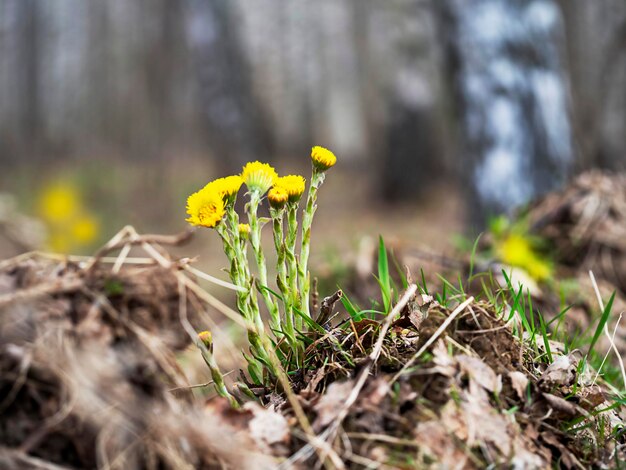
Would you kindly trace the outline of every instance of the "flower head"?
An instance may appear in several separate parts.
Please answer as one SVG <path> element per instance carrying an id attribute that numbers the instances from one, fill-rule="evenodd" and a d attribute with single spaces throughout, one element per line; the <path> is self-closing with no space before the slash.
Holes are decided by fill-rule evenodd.
<path id="1" fill-rule="evenodd" d="M 243 223 L 238 225 L 238 231 L 241 238 L 246 239 L 249 237 L 250 231 L 251 229 L 249 224 L 245 224 Z"/>
<path id="2" fill-rule="evenodd" d="M 314 166 L 319 170 L 324 171 L 328 169 L 336 164 L 336 156 L 329 150 L 320 146 L 316 146 L 312 148 L 311 154 L 311 158 Z"/>
<path id="3" fill-rule="evenodd" d="M 284 189 L 288 193 L 289 202 L 298 202 L 304 192 L 306 183 L 305 178 L 299 175 L 289 175 L 282 177 L 278 178 L 275 184 L 275 187 L 279 187 Z"/>
<path id="4" fill-rule="evenodd" d="M 203 331 L 199 333 L 198 334 L 198 339 L 203 343 L 206 348 L 210 350 L 212 347 L 212 335 L 210 331 Z"/>
<path id="5" fill-rule="evenodd" d="M 289 199 L 289 194 L 285 188 L 281 186 L 275 186 L 271 188 L 268 194 L 268 199 L 271 207 L 275 209 L 280 209 L 286 204 Z"/>
<path id="6" fill-rule="evenodd" d="M 41 195 L 39 201 L 39 212 L 43 219 L 51 223 L 64 223 L 75 217 L 76 214 L 80 212 L 81 207 L 80 200 L 80 195 L 77 189 L 73 185 L 60 182 L 47 187 Z"/>
<path id="7" fill-rule="evenodd" d="M 190 217 L 186 219 L 191 225 L 212 228 L 216 226 L 222 219 L 225 213 L 225 207 L 222 193 L 216 191 L 214 187 L 208 186 L 190 195 L 187 200 L 187 213 Z"/>
<path id="8" fill-rule="evenodd" d="M 89 215 L 82 215 L 73 222 L 70 229 L 71 229 L 72 236 L 77 243 L 82 244 L 88 244 L 95 240 L 98 234 L 99 228 L 99 223 L 95 218 Z"/>
<path id="9" fill-rule="evenodd" d="M 278 176 L 274 168 L 266 163 L 262 163 L 258 161 L 254 161 L 246 164 L 243 168 L 241 175 L 242 180 L 251 191 L 257 191 L 263 194 L 274 184 Z"/>
<path id="10" fill-rule="evenodd" d="M 216 192 L 220 194 L 224 200 L 225 203 L 234 202 L 235 197 L 243 183 L 243 179 L 238 175 L 234 175 L 217 179 L 207 184 L 204 189 L 208 189 Z"/>

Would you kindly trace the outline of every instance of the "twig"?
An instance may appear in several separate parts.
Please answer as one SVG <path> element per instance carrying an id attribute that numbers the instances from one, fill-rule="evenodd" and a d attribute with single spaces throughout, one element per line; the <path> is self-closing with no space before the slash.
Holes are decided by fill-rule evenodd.
<path id="1" fill-rule="evenodd" d="M 72 292 L 80 289 L 83 285 L 83 280 L 79 279 L 74 279 L 69 281 L 65 280 L 60 280 L 48 283 L 41 284 L 31 288 L 3 295 L 0 295 L 0 307 L 16 302 L 20 302 L 48 295 Z"/>
<path id="2" fill-rule="evenodd" d="M 200 278 L 208 281 L 212 283 L 226 288 L 232 290 L 244 292 L 247 290 L 242 287 L 220 279 L 210 275 L 200 270 L 189 265 L 184 265 L 183 269 L 195 275 Z"/>
<path id="3" fill-rule="evenodd" d="M 389 383 L 390 387 L 410 366 L 412 366 L 417 359 L 428 349 L 453 321 L 464 309 L 474 301 L 474 297 L 469 297 L 466 301 L 459 305 L 441 325 L 437 330 L 420 349 L 413 355 L 409 361 L 407 361 L 400 371 L 396 373 L 396 374 Z"/>
<path id="4" fill-rule="evenodd" d="M 193 234 L 193 230 L 187 230 L 175 235 L 163 235 L 153 234 L 139 235 L 133 227 L 129 225 L 126 226 L 107 243 L 94 254 L 93 264 L 97 264 L 100 258 L 109 252 L 123 247 L 128 244 L 133 245 L 143 245 L 144 243 L 153 244 L 158 244 L 174 246 L 179 246 L 189 241 Z M 130 237 L 130 240 L 125 240 L 126 237 Z"/>
<path id="5" fill-rule="evenodd" d="M 333 308 L 335 304 L 342 298 L 343 294 L 342 290 L 339 290 L 332 295 L 323 299 L 320 309 L 320 313 L 318 317 L 315 321 L 322 327 L 329 319 L 332 314 Z"/>

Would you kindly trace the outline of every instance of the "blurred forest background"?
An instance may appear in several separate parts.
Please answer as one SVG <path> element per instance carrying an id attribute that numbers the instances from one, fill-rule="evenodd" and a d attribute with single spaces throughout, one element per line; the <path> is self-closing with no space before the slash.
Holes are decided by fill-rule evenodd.
<path id="1" fill-rule="evenodd" d="M 359 234 L 382 234 L 439 248 L 449 242 L 452 233 L 482 226 L 489 215 L 505 211 L 563 183 L 570 176 L 590 166 L 624 170 L 626 143 L 626 2 L 620 0 L 319 0 L 314 2 L 277 0 L 0 0 L 0 186 L 5 226 L 16 219 L 7 215 L 16 211 L 44 220 L 47 235 L 28 237 L 13 229 L 14 251 L 44 244 L 57 251 L 88 251 L 128 223 L 143 231 L 177 231 L 185 228 L 185 196 L 213 178 L 237 171 L 249 159 L 259 159 L 308 176 L 310 146 L 323 145 L 337 153 L 339 161 L 322 192 L 314 251 L 319 262 L 355 245 Z"/>

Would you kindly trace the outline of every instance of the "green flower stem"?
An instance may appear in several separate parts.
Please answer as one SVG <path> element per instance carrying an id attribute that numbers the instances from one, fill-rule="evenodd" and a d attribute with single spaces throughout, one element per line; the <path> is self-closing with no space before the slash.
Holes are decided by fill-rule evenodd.
<path id="1" fill-rule="evenodd" d="M 224 251 L 230 263 L 230 268 L 229 272 L 231 280 L 235 285 L 246 288 L 245 292 L 237 291 L 237 306 L 241 314 L 248 320 L 252 321 L 256 324 L 256 320 L 252 314 L 253 313 L 249 308 L 249 299 L 250 295 L 249 282 L 246 276 L 246 268 L 242 267 L 240 258 L 235 247 L 233 238 L 224 225 L 220 223 L 216 226 L 216 230 L 222 239 Z"/>
<path id="2" fill-rule="evenodd" d="M 297 214 L 298 202 L 294 203 L 288 203 L 287 210 L 287 232 L 285 242 L 285 253 L 287 264 L 287 289 L 289 302 L 290 314 L 294 316 L 294 309 L 301 309 L 302 305 L 298 283 L 298 265 L 296 257 L 296 248 L 298 228 Z M 295 328 L 302 331 L 302 318 L 299 316 L 295 316 Z"/>
<path id="3" fill-rule="evenodd" d="M 222 239 L 225 253 L 231 264 L 230 274 L 231 280 L 234 284 L 245 288 L 245 292 L 237 291 L 237 306 L 243 317 L 254 325 L 254 330 L 248 330 L 248 338 L 253 354 L 264 362 L 269 364 L 268 352 L 264 349 L 261 335 L 264 335 L 264 327 L 254 292 L 254 288 L 247 263 L 247 259 L 244 251 L 234 249 L 233 237 L 231 235 L 223 224 L 217 224 L 216 230 Z"/>
<path id="4" fill-rule="evenodd" d="M 314 166 L 305 209 L 303 213 L 302 226 L 302 241 L 299 264 L 299 289 L 301 300 L 302 310 L 306 315 L 310 317 L 309 297 L 310 287 L 310 275 L 308 271 L 308 262 L 310 251 L 311 229 L 313 219 L 317 206 L 317 192 L 319 187 L 323 184 L 325 177 L 325 173 Z"/>
<path id="5" fill-rule="evenodd" d="M 261 244 L 261 227 L 260 227 L 257 213 L 260 202 L 260 194 L 254 190 L 250 190 L 250 202 L 246 205 L 250 227 L 250 243 L 254 252 L 258 269 L 259 281 L 262 286 L 268 286 L 267 271 L 265 258 Z M 261 294 L 265 302 L 270 314 L 270 322 L 272 329 L 276 331 L 276 336 L 281 338 L 281 325 L 278 304 L 267 289 L 261 289 Z"/>
<path id="6" fill-rule="evenodd" d="M 236 400 L 230 393 L 226 387 L 224 381 L 223 376 L 211 351 L 203 344 L 198 344 L 203 358 L 208 367 L 209 367 L 214 386 L 218 394 L 223 397 L 228 399 L 233 408 L 239 408 L 239 404 Z"/>
<path id="7" fill-rule="evenodd" d="M 284 234 L 283 225 L 284 214 L 285 212 L 284 208 L 278 209 L 271 208 L 270 212 L 272 220 L 274 243 L 277 255 L 277 284 L 282 295 L 285 309 L 285 317 L 284 332 L 292 347 L 295 343 L 295 333 L 293 319 L 293 312 L 291 305 L 290 292 L 287 285 L 286 250 L 285 244 L 283 238 Z"/>

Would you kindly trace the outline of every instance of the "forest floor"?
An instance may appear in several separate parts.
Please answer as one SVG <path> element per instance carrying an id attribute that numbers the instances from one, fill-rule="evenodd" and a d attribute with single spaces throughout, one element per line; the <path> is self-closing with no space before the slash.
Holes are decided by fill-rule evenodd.
<path id="1" fill-rule="evenodd" d="M 83 468 L 484 468 L 488 466 L 523 468 L 619 468 L 625 458 L 624 385 L 620 367 L 626 336 L 619 322 L 626 306 L 625 285 L 626 186 L 623 179 L 589 174 L 562 192 L 548 196 L 530 209 L 529 219 L 534 235 L 551 242 L 554 263 L 551 280 L 535 281 L 518 269 L 502 269 L 497 232 L 457 255 L 437 256 L 403 245 L 394 252 L 399 264 L 410 268 L 389 274 L 395 281 L 392 312 L 384 317 L 369 316 L 354 305 L 381 301 L 381 290 L 371 274 L 379 274 L 388 250 L 363 249 L 344 278 L 354 304 L 332 303 L 330 310 L 339 315 L 309 330 L 303 369 L 289 376 L 289 385 L 255 389 L 255 401 L 236 394 L 243 405 L 240 410 L 231 409 L 227 400 L 213 395 L 211 383 L 196 382 L 199 353 L 193 344 L 197 330 L 219 328 L 209 311 L 229 316 L 234 313 L 205 290 L 191 259 L 172 256 L 166 247 L 184 244 L 190 237 L 139 236 L 130 228 L 90 258 L 29 253 L 0 262 L 0 468 L 66 469 Z M 221 364 L 240 352 L 225 338 L 214 344 Z M 331 282 L 318 283 L 322 298 L 335 292 Z M 120 255 L 127 243 L 136 247 L 127 258 Z M 239 374 L 227 374 L 228 385 Z"/>

